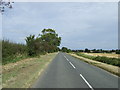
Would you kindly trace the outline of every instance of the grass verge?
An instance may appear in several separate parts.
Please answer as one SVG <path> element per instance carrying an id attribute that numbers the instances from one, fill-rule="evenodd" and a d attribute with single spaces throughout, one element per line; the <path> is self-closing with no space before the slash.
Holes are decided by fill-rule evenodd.
<path id="1" fill-rule="evenodd" d="M 39 76 L 40 74 L 44 69 L 56 55 L 58 53 L 48 53 L 50 54 L 42 55 L 39 57 L 33 58 L 29 58 L 21 60 L 15 63 L 11 63 L 9 64 L 3 65 L 3 73 L 2 77 L 3 79 L 2 84 L 3 82 L 3 88 L 29 88 L 33 83 Z"/>
<path id="2" fill-rule="evenodd" d="M 5 58 L 2 58 L 2 65 L 9 64 L 10 63 L 14 63 L 23 59 L 29 58 L 31 57 L 26 54 L 14 54 L 16 55 L 9 56 Z"/>
<path id="3" fill-rule="evenodd" d="M 72 53 L 70 53 L 68 54 L 83 61 L 90 64 L 101 68 L 109 72 L 118 76 L 120 76 L 119 70 L 120 72 L 120 67 L 111 65 L 97 61 L 90 59 L 80 56 L 77 55 Z"/>

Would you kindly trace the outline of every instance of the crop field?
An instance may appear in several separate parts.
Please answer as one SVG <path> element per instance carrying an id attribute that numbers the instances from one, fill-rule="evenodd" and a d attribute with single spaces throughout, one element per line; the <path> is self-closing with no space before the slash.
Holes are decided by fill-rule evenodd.
<path id="1" fill-rule="evenodd" d="M 83 56 L 82 57 L 94 60 L 105 63 L 117 66 L 120 66 L 120 62 L 119 64 L 120 58 L 116 57 L 117 58 L 111 57 L 106 56 L 108 55 L 104 56 L 106 55 L 102 56 L 98 55 L 97 56 L 88 54 L 89 53 L 75 53 L 79 56 Z"/>
<path id="2" fill-rule="evenodd" d="M 110 53 L 83 53 L 85 54 L 93 56 L 103 56 L 113 58 L 119 58 L 119 55 L 118 54 Z"/>

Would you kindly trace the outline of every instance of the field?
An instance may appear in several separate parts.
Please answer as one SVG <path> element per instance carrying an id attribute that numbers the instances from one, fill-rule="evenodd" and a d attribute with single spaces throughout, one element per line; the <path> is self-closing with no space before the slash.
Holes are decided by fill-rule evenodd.
<path id="1" fill-rule="evenodd" d="M 79 56 L 81 56 L 85 58 L 97 61 L 104 63 L 110 64 L 111 65 L 120 66 L 120 62 L 119 64 L 120 58 L 107 57 L 109 56 L 105 55 L 107 56 L 103 55 L 105 56 L 100 55 L 102 56 L 98 55 L 94 56 L 96 55 L 90 55 L 87 53 L 88 54 L 84 53 L 77 53 L 79 52 L 75 53 Z"/>
<path id="2" fill-rule="evenodd" d="M 48 53 L 50 54 L 42 55 L 39 57 L 29 58 L 18 61 L 15 63 L 11 63 L 4 65 L 3 66 L 3 73 L 2 77 L 3 75 L 2 79 L 3 78 L 2 82 L 3 84 L 3 88 L 26 88 L 30 87 L 31 84 L 34 83 L 34 82 L 38 77 L 40 74 L 50 62 L 55 57 L 57 53 Z"/>
<path id="3" fill-rule="evenodd" d="M 110 53 L 83 53 L 85 54 L 93 56 L 103 56 L 113 58 L 119 58 L 118 54 Z"/>

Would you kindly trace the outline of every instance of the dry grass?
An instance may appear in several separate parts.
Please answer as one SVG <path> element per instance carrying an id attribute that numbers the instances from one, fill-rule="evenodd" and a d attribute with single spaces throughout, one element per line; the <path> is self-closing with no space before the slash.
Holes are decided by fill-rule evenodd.
<path id="1" fill-rule="evenodd" d="M 82 57 L 72 53 L 70 53 L 70 55 L 75 57 L 81 60 L 83 60 L 83 61 L 93 65 L 101 68 L 114 74 L 118 76 L 120 76 L 120 72 L 119 74 L 120 68 L 119 67 L 107 64 L 93 60 Z"/>
<path id="2" fill-rule="evenodd" d="M 118 58 L 118 54 L 110 53 L 83 53 L 85 54 L 93 56 L 103 56 L 113 58 Z"/>
<path id="3" fill-rule="evenodd" d="M 2 84 L 3 82 L 3 88 L 26 88 L 30 87 L 33 82 L 37 79 L 40 74 L 44 69 L 56 55 L 58 53 L 50 53 L 52 54 L 42 55 L 38 58 L 39 57 L 35 58 L 30 58 L 19 61 L 15 63 L 13 63 L 7 64 L 3 66 L 3 75 L 2 75 L 3 80 Z"/>

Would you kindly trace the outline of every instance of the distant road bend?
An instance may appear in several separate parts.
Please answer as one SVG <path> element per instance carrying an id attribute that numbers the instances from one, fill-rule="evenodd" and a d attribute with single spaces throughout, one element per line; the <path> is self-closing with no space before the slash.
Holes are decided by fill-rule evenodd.
<path id="1" fill-rule="evenodd" d="M 46 70 L 42 73 L 36 82 L 32 87 L 33 88 L 88 88 L 90 90 L 95 90 L 95 88 L 118 88 L 118 77 L 113 75 L 106 71 L 94 66 L 88 64 L 78 59 L 64 53 L 62 53 L 60 52 L 48 66 Z"/>

